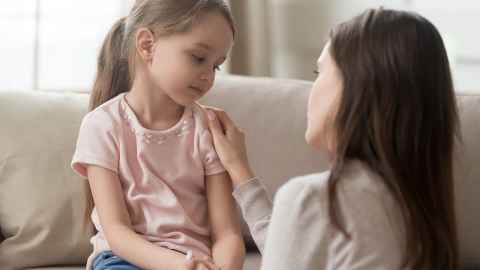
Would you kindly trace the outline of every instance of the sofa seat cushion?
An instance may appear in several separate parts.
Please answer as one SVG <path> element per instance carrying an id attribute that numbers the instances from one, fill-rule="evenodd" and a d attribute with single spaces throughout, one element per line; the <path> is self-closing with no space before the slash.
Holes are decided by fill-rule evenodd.
<path id="1" fill-rule="evenodd" d="M 256 253 L 247 253 L 246 259 L 244 265 L 243 270 L 259 270 L 260 268 L 261 262 L 261 258 L 260 254 Z M 72 266 L 68 267 L 50 267 L 34 268 L 30 268 L 26 270 L 85 270 L 85 266 Z"/>

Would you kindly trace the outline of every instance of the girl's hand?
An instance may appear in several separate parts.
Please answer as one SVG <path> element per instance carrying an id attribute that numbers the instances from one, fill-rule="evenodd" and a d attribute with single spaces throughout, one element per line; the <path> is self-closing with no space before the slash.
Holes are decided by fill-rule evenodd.
<path id="1" fill-rule="evenodd" d="M 186 259 L 184 264 L 180 270 L 222 270 L 214 264 L 209 258 L 201 259 L 196 258 L 192 258 L 190 259 Z"/>
<path id="2" fill-rule="evenodd" d="M 227 114 L 222 110 L 210 107 L 206 107 L 209 120 L 209 126 L 213 139 L 214 145 L 220 160 L 230 175 L 235 186 L 237 186 L 245 182 L 254 176 L 249 164 L 248 159 L 245 141 L 245 135 L 233 122 Z"/>

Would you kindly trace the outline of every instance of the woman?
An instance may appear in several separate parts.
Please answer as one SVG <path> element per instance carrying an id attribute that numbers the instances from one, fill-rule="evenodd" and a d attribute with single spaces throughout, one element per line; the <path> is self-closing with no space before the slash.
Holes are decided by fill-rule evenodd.
<path id="1" fill-rule="evenodd" d="M 244 142 L 244 135 L 223 111 L 217 110 L 209 111 L 210 125 L 216 149 L 235 186 L 234 195 L 263 255 L 262 269 L 457 269 L 458 247 L 453 198 L 453 155 L 454 143 L 458 130 L 458 117 L 449 63 L 441 37 L 435 27 L 421 16 L 407 12 L 377 9 L 367 11 L 334 29 L 328 42 L 318 60 L 318 76 L 312 88 L 308 106 L 308 126 L 305 137 L 308 144 L 315 148 L 325 148 L 331 157 L 329 171 L 297 178 L 288 182 L 277 193 L 273 208 L 260 181 L 250 169 Z"/>

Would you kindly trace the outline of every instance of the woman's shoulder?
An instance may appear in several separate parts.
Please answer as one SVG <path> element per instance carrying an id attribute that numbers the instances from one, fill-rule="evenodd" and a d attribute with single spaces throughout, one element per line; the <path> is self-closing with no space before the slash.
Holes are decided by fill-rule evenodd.
<path id="1" fill-rule="evenodd" d="M 367 166 L 360 162 L 349 162 L 349 163 L 341 174 L 337 184 L 336 192 L 338 201 L 337 216 L 344 229 L 352 236 L 353 241 L 347 240 L 333 225 L 330 214 L 329 185 L 330 172 L 317 173 L 293 178 L 279 189 L 275 198 L 275 208 L 282 219 L 281 224 L 294 224 L 301 227 L 295 232 L 299 234 L 305 234 L 309 230 L 315 230 L 316 234 L 327 237 L 326 247 L 330 243 L 336 243 L 337 247 L 343 246 L 342 254 L 348 254 L 354 263 L 360 263 L 366 255 L 377 254 L 374 262 L 364 261 L 366 270 L 373 262 L 382 265 L 388 265 L 395 264 L 398 260 L 397 255 L 401 253 L 404 244 L 402 236 L 403 228 L 402 217 L 398 206 L 380 178 Z M 341 265 L 335 268 L 352 268 Z"/>
<path id="2" fill-rule="evenodd" d="M 312 198 L 319 200 L 326 198 L 328 188 L 327 183 L 330 174 L 329 170 L 324 172 L 294 177 L 282 186 L 280 187 L 275 196 L 275 203 L 278 204 L 285 202 L 290 203 L 297 202 L 302 205 L 305 200 L 309 200 Z"/>
<path id="3" fill-rule="evenodd" d="M 328 179 L 331 172 L 328 171 L 323 172 L 294 177 L 287 182 L 279 190 L 279 192 L 283 192 L 288 191 L 297 192 L 301 190 L 308 189 L 321 190 L 326 188 Z"/>
<path id="4" fill-rule="evenodd" d="M 390 193 L 383 179 L 367 165 L 360 161 L 354 160 L 349 162 L 344 171 L 342 172 L 341 177 L 339 184 L 339 189 L 340 193 L 353 194 L 357 193 L 360 194 L 368 194 L 374 196 L 378 198 L 388 196 L 386 197 L 390 197 Z"/>
<path id="5" fill-rule="evenodd" d="M 383 199 L 391 196 L 381 178 L 365 165 L 361 162 L 357 161 L 350 161 L 347 165 L 341 175 L 337 185 L 337 190 L 340 197 L 362 196 L 364 198 L 362 201 Z M 279 189 L 276 195 L 280 200 L 292 200 L 292 198 L 298 198 L 312 195 L 324 202 L 328 196 L 329 181 L 330 175 L 330 170 L 325 172 L 317 173 L 295 177 L 290 180 Z"/>

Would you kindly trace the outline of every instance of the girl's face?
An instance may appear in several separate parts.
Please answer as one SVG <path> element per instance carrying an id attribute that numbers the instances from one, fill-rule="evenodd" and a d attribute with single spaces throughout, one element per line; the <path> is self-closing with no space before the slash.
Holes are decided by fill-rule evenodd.
<path id="1" fill-rule="evenodd" d="M 343 88 L 341 73 L 333 59 L 330 52 L 330 42 L 324 48 L 317 62 L 317 66 L 318 76 L 311 90 L 308 105 L 308 111 L 307 116 L 308 120 L 308 124 L 305 136 L 307 143 L 317 148 L 326 148 L 329 152 L 333 151 L 335 143 L 335 132 L 333 129 L 332 121 L 334 118 L 337 110 L 339 98 Z"/>
<path id="2" fill-rule="evenodd" d="M 219 67 L 226 59 L 228 53 L 233 44 L 233 34 L 230 26 L 227 21 L 220 13 L 215 12 L 211 12 L 201 16 L 194 21 L 191 29 L 185 33 L 179 33 L 159 38 L 153 43 L 152 57 L 146 61 L 147 65 L 147 72 L 153 84 L 154 92 L 159 89 L 176 103 L 180 105 L 187 106 L 200 98 L 210 90 L 214 82 L 216 73 L 219 69 Z"/>

